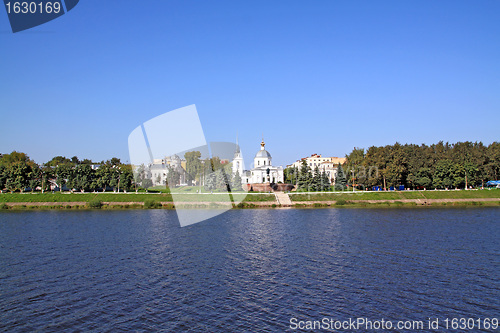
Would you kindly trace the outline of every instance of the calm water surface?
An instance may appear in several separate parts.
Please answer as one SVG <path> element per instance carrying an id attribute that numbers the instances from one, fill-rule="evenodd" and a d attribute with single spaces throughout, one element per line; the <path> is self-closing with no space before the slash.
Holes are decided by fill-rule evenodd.
<path id="1" fill-rule="evenodd" d="M 500 317 L 500 208 L 468 209 L 343 209 L 235 210 L 196 225 L 180 228 L 174 211 L 163 210 L 6 212 L 0 214 L 0 330 L 10 332 L 45 331 L 99 331 L 240 332 L 289 332 L 290 319 L 319 320 L 325 317 L 343 320 L 360 317 L 395 320 L 464 317 Z"/>

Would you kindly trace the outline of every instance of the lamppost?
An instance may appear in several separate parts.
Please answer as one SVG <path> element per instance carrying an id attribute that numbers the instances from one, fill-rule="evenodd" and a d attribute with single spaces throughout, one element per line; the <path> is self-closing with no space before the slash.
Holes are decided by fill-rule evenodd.
<path id="1" fill-rule="evenodd" d="M 353 193 L 355 191 L 354 180 L 354 169 L 351 170 L 352 174 L 352 179 Z"/>
<path id="2" fill-rule="evenodd" d="M 465 190 L 468 190 L 467 174 L 467 169 L 465 169 Z"/>

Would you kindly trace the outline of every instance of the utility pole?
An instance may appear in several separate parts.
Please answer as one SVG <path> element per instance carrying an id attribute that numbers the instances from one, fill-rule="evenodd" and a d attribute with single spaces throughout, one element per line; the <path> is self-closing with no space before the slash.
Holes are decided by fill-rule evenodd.
<path id="1" fill-rule="evenodd" d="M 350 170 L 352 171 L 352 179 L 353 193 L 355 191 L 354 180 L 354 169 Z"/>

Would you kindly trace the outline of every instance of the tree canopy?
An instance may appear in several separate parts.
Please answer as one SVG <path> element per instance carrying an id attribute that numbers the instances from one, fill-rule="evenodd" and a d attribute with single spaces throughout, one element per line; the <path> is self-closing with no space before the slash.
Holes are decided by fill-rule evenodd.
<path id="1" fill-rule="evenodd" d="M 479 186 L 490 180 L 497 180 L 500 176 L 500 143 L 495 142 L 487 146 L 480 142 L 471 142 L 467 141 L 452 144 L 440 142 L 429 146 L 424 144 L 420 145 L 410 144 L 402 145 L 398 143 L 381 147 L 372 146 L 365 150 L 356 147 L 348 156 L 344 168 L 354 171 L 356 183 L 366 187 L 377 186 L 394 186 L 403 185 L 408 188 L 448 188 L 453 187 L 464 188 L 467 180 L 467 186 Z"/>
<path id="2" fill-rule="evenodd" d="M 75 155 L 71 159 L 61 156 L 56 156 L 43 165 L 39 165 L 30 159 L 26 154 L 15 151 L 9 154 L 2 154 L 0 157 L 0 189 L 6 189 L 10 191 L 19 191 L 23 192 L 27 187 L 32 190 L 39 188 L 43 191 L 49 189 L 51 183 L 61 189 L 66 187 L 72 190 L 85 191 L 110 188 L 114 190 L 130 190 L 133 185 L 133 179 L 132 168 L 128 165 L 121 164 L 119 158 L 113 158 L 105 162 L 103 161 L 97 170 L 91 167 L 92 161 L 87 159 L 81 160 Z"/>

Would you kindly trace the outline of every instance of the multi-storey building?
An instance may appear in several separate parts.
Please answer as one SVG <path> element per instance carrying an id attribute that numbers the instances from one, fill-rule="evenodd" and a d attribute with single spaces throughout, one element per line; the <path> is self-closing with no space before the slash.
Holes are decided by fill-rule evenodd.
<path id="1" fill-rule="evenodd" d="M 300 169 L 304 160 L 305 160 L 307 164 L 311 169 L 313 173 L 317 166 L 320 172 L 325 172 L 329 178 L 331 182 L 334 182 L 336 176 L 337 168 L 339 163 L 342 164 L 346 162 L 346 158 L 340 157 L 324 157 L 320 154 L 313 154 L 308 157 L 302 158 L 298 160 L 292 164 L 286 167 L 295 167 Z"/>

